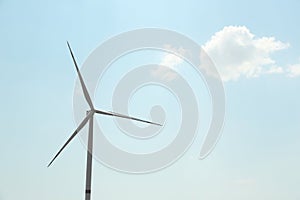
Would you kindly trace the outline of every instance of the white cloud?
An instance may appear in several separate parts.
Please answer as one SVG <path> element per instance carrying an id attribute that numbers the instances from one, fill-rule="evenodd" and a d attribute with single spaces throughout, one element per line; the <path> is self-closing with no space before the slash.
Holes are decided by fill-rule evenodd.
<path id="1" fill-rule="evenodd" d="M 169 67 L 173 68 L 178 65 L 182 63 L 183 63 L 183 59 L 180 57 L 170 53 L 163 57 L 163 58 L 160 64 L 165 66 L 169 66 Z M 184 55 L 186 51 L 183 48 L 175 49 L 169 46 L 167 46 L 166 49 L 168 49 L 173 52 L 183 55 Z"/>
<path id="2" fill-rule="evenodd" d="M 271 57 L 271 53 L 288 48 L 289 44 L 281 42 L 273 37 L 262 37 L 258 38 L 253 35 L 247 27 L 243 26 L 226 26 L 220 31 L 214 34 L 208 42 L 203 47 L 207 53 L 215 63 L 223 80 L 225 81 L 236 80 L 243 76 L 250 78 L 257 77 L 263 74 L 280 73 L 284 73 L 284 71 L 281 67 L 277 67 L 275 61 Z"/>
<path id="3" fill-rule="evenodd" d="M 159 64 L 159 65 L 169 67 L 169 68 L 162 67 L 158 67 L 152 71 L 152 75 L 159 77 L 162 79 L 169 81 L 170 81 L 176 78 L 177 76 L 177 74 L 172 70 L 170 69 L 174 69 L 184 62 L 184 60 L 180 57 L 176 55 L 171 53 L 167 53 L 167 54 L 163 56 L 161 61 Z M 187 52 L 182 48 L 176 49 L 168 45 L 164 47 L 172 52 L 183 55 Z"/>
<path id="4" fill-rule="evenodd" d="M 289 66 L 287 69 L 287 76 L 290 77 L 295 77 L 300 76 L 300 64 L 296 64 Z"/>
<path id="5" fill-rule="evenodd" d="M 242 77 L 254 78 L 264 74 L 284 74 L 290 77 L 295 77 L 300 76 L 300 64 L 292 65 L 288 67 L 281 67 L 277 66 L 276 61 L 271 57 L 272 53 L 288 48 L 289 44 L 275 39 L 274 37 L 256 37 L 246 26 L 225 26 L 223 29 L 213 35 L 202 47 L 205 51 L 214 62 L 223 81 L 237 80 Z M 159 64 L 170 68 L 158 67 L 152 71 L 152 75 L 159 77 L 164 80 L 170 81 L 175 79 L 178 75 L 171 69 L 178 69 L 184 60 L 178 56 L 168 53 L 162 57 L 162 58 Z M 176 49 L 170 46 L 165 46 L 165 48 L 175 53 L 183 55 L 187 54 L 187 50 L 182 48 Z M 202 66 L 205 71 L 213 75 L 215 73 L 210 70 L 210 65 L 206 66 Z"/>
<path id="6" fill-rule="evenodd" d="M 276 66 L 272 66 L 264 73 L 269 74 L 281 74 L 285 72 L 283 68 L 281 67 Z"/>

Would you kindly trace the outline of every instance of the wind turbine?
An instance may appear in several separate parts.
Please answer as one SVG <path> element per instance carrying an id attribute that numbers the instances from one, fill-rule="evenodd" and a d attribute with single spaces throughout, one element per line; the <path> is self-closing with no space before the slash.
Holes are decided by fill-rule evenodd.
<path id="1" fill-rule="evenodd" d="M 163 126 L 160 124 L 149 121 L 121 114 L 113 112 L 109 112 L 95 109 L 83 79 L 72 51 L 69 43 L 67 42 L 68 47 L 74 63 L 80 82 L 83 92 L 85 98 L 89 106 L 90 110 L 87 111 L 87 115 L 86 116 L 79 125 L 70 137 L 64 144 L 61 148 L 48 165 L 48 168 L 59 155 L 63 150 L 79 132 L 89 121 L 88 143 L 87 155 L 86 172 L 86 181 L 85 200 L 90 200 L 91 196 L 91 184 L 92 168 L 92 164 L 93 142 L 93 118 L 95 113 L 98 114 L 111 116 L 118 117 L 141 122 L 156 125 Z"/>

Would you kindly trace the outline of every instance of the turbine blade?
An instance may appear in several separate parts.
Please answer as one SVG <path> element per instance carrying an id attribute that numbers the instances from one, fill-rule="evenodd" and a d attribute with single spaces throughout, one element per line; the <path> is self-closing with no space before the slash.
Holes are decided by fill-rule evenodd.
<path id="1" fill-rule="evenodd" d="M 83 120 L 79 125 L 76 130 L 75 130 L 71 136 L 61 148 L 51 161 L 48 165 L 47 167 L 49 167 L 58 156 L 69 143 L 77 134 L 85 125 L 88 121 L 93 115 L 93 112 L 90 112 Z"/>
<path id="2" fill-rule="evenodd" d="M 95 113 L 105 115 L 118 117 L 123 118 L 129 119 L 137 121 L 146 123 L 155 125 L 162 126 L 161 124 L 145 120 L 144 120 L 137 118 L 121 114 L 113 112 L 102 111 L 100 110 L 95 110 Z"/>
<path id="3" fill-rule="evenodd" d="M 69 43 L 67 40 L 67 44 L 71 55 L 78 74 L 81 85 L 85 98 L 91 109 L 94 109 L 94 107 L 91 99 L 85 84 L 82 76 L 79 69 L 76 61 L 71 48 Z"/>

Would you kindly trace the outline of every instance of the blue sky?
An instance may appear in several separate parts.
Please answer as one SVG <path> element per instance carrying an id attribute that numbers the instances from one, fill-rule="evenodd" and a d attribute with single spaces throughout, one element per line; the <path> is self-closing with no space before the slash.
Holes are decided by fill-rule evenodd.
<path id="1" fill-rule="evenodd" d="M 299 17 L 299 1 L 276 2 L 272 1 L 180 1 L 92 1 L 30 1 L 0 0 L 1 35 L 0 40 L 1 69 L 0 78 L 1 99 L 0 182 L 0 200 L 27 199 L 33 200 L 38 199 L 82 199 L 84 190 L 85 150 L 78 139 L 73 141 L 51 168 L 45 168 L 50 159 L 76 126 L 73 119 L 72 98 L 76 77 L 66 45 L 66 40 L 70 41 L 79 63 L 83 63 L 91 51 L 99 44 L 112 36 L 128 30 L 146 27 L 167 28 L 184 34 L 204 46 L 211 40 L 211 56 L 221 72 L 224 66 L 232 67 L 226 72 L 239 74 L 238 78 L 226 79 L 224 85 L 226 93 L 226 119 L 222 137 L 211 155 L 204 160 L 197 159 L 201 143 L 201 136 L 183 158 L 167 169 L 156 173 L 136 176 L 116 172 L 96 162 L 94 166 L 93 187 L 93 199 L 191 199 L 204 199 L 215 200 L 220 199 L 271 200 L 288 199 L 295 200 L 300 198 L 298 187 L 300 183 L 299 169 L 300 139 L 299 133 L 300 127 L 300 97 L 298 91 L 300 84 L 297 68 L 300 63 L 300 30 L 297 26 Z M 246 54 L 243 61 L 227 60 L 225 64 L 219 60 L 216 48 L 239 52 L 239 46 L 234 49 L 228 49 L 226 44 L 231 44 L 242 31 L 239 27 L 256 36 L 249 39 L 247 33 L 243 41 L 264 54 L 264 58 L 270 58 L 275 62 L 266 64 L 260 63 L 259 54 Z M 241 63 L 249 63 L 257 69 L 263 68 L 258 73 L 252 74 L 244 68 L 236 72 Z M 274 41 L 261 46 L 257 39 L 275 37 Z M 277 50 L 268 49 L 267 45 L 281 42 L 284 47 Z M 219 32 L 219 38 L 229 43 L 214 43 L 212 36 Z M 279 73 L 268 73 L 271 67 L 280 67 Z M 226 27 L 232 27 L 225 38 Z M 290 70 L 294 65 L 293 78 Z"/>

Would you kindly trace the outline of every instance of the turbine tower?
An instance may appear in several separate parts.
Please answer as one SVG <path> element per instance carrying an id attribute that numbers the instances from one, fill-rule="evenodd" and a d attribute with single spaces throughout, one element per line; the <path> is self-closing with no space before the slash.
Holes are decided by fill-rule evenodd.
<path id="1" fill-rule="evenodd" d="M 86 116 L 75 130 L 73 133 L 57 153 L 48 165 L 48 168 L 63 150 L 79 132 L 89 121 L 88 143 L 87 155 L 86 172 L 86 181 L 85 196 L 85 200 L 90 200 L 91 198 L 91 187 L 92 169 L 92 165 L 93 143 L 93 129 L 94 113 L 98 114 L 117 117 L 133 120 L 141 122 L 155 125 L 162 126 L 161 124 L 129 116 L 113 112 L 104 111 L 95 109 L 92 101 L 89 94 L 86 86 L 83 79 L 72 51 L 69 43 L 67 42 L 68 47 L 73 61 L 78 75 L 83 92 L 85 98 L 89 106 L 90 110 L 87 111 L 87 115 Z"/>

